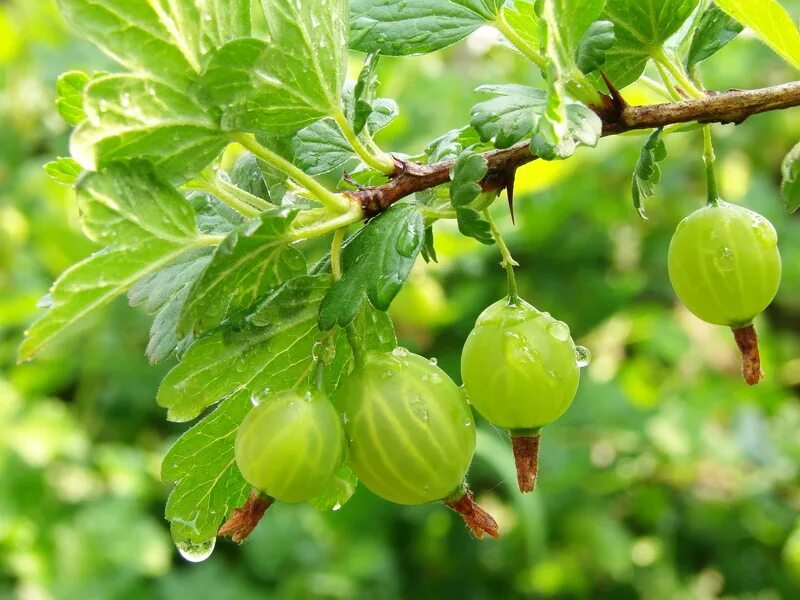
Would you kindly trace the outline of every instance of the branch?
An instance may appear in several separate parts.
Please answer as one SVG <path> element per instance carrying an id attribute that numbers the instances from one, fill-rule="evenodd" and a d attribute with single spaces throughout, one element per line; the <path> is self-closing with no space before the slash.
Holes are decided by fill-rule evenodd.
<path id="1" fill-rule="evenodd" d="M 603 136 L 618 134 L 637 129 L 653 129 L 668 125 L 691 122 L 706 123 L 740 123 L 750 116 L 764 112 L 800 106 L 800 80 L 780 85 L 752 90 L 732 90 L 720 93 L 710 92 L 707 97 L 678 102 L 639 106 L 629 106 L 618 97 L 614 102 L 610 97 L 606 106 L 593 108 L 603 121 Z M 424 165 L 395 159 L 397 170 L 395 176 L 384 184 L 347 193 L 359 201 L 367 215 L 373 215 L 384 210 L 405 196 L 449 182 L 449 174 L 454 164 L 453 160 Z M 518 167 L 537 159 L 529 150 L 529 142 L 525 141 L 506 149 L 486 151 L 484 155 L 488 161 L 489 173 L 481 184 L 486 191 L 505 187 Z"/>

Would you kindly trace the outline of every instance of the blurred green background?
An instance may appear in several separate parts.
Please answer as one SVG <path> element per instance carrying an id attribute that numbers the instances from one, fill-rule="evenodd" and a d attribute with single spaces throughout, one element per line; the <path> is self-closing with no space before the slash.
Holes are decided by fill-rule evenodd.
<path id="1" fill-rule="evenodd" d="M 666 249 L 675 224 L 704 200 L 699 133 L 668 136 L 663 181 L 643 223 L 629 202 L 630 176 L 642 142 L 641 135 L 607 139 L 564 163 L 535 162 L 518 174 L 517 226 L 512 226 L 502 201 L 494 209 L 519 263 L 522 295 L 571 325 L 575 337 L 595 355 L 569 414 L 544 431 L 539 489 L 522 498 L 516 490 L 509 444 L 501 433 L 482 423 L 477 456 L 469 477 L 480 503 L 496 515 L 503 534 L 501 541 L 472 541 L 457 516 L 441 506 L 398 507 L 379 500 L 363 489 L 339 512 L 322 514 L 304 506 L 275 506 L 243 547 L 221 541 L 208 561 L 191 565 L 177 555 L 162 517 L 167 488 L 158 477 L 161 456 L 184 427 L 168 424 L 153 397 L 167 366 L 149 367 L 143 354 L 149 322 L 123 300 L 96 314 L 33 364 L 15 365 L 15 351 L 25 327 L 37 313 L 36 304 L 58 272 L 95 249 L 79 232 L 73 193 L 47 180 L 41 165 L 67 151 L 68 131 L 54 110 L 54 81 L 64 69 L 113 69 L 107 59 L 65 30 L 52 0 L 0 1 L 0 598 L 40 599 L 193 598 L 236 599 L 552 598 L 759 599 L 800 598 L 800 215 L 785 215 L 778 194 L 780 159 L 800 137 L 800 110 L 757 116 L 740 126 L 714 127 L 723 195 L 767 215 L 779 229 L 785 272 L 778 298 L 758 323 L 767 378 L 756 389 L 747 389 L 738 376 L 738 357 L 729 331 L 701 323 L 676 304 L 666 274 Z M 539 75 L 481 30 L 465 43 L 434 56 L 382 61 L 383 94 L 398 99 L 403 114 L 379 139 L 388 150 L 414 152 L 438 134 L 466 123 L 478 83 L 536 82 Z M 460 347 L 481 309 L 504 294 L 504 277 L 495 252 L 442 226 L 437 231 L 440 265 L 420 265 L 392 309 L 402 344 L 433 357 L 457 379 Z M 765 48 L 745 34 L 705 65 L 706 85 L 718 89 L 775 84 L 798 77 Z M 653 100 L 635 86 L 624 92 L 633 103 Z M 798 17 L 800 2 L 782 2 Z"/>

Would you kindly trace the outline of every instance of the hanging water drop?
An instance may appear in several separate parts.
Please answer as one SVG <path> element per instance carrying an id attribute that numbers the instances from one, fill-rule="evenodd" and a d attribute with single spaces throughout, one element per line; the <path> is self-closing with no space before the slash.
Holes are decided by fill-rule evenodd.
<path id="1" fill-rule="evenodd" d="M 181 556 L 189 562 L 198 563 L 203 561 L 210 557 L 215 547 L 216 542 L 216 537 L 206 541 L 195 544 L 187 540 L 175 543 Z"/>
<path id="2" fill-rule="evenodd" d="M 585 367 L 589 365 L 591 361 L 591 354 L 588 348 L 581 346 L 576 346 L 575 351 L 576 359 L 576 363 L 579 368 Z"/>

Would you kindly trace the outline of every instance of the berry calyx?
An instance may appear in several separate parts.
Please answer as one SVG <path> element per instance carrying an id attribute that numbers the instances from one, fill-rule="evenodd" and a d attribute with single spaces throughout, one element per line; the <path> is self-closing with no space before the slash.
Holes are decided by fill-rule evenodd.
<path id="1" fill-rule="evenodd" d="M 668 256 L 669 277 L 676 294 L 689 311 L 708 323 L 731 327 L 743 357 L 743 375 L 748 384 L 755 384 L 762 378 L 756 333 L 751 321 L 770 304 L 778 289 L 781 277 L 781 260 L 777 245 L 777 235 L 771 223 L 759 214 L 739 206 L 720 201 L 715 205 L 709 205 L 696 211 L 681 221 L 671 240 Z"/>
<path id="2" fill-rule="evenodd" d="M 235 460 L 244 478 L 253 486 L 270 497 L 288 503 L 307 501 L 322 493 L 342 462 L 344 451 L 344 438 L 340 417 L 325 393 L 317 389 L 300 390 L 285 390 L 265 399 L 248 413 L 239 428 L 235 443 Z"/>
<path id="3" fill-rule="evenodd" d="M 479 317 L 464 346 L 461 362 L 462 376 L 469 401 L 481 415 L 494 425 L 508 429 L 511 433 L 520 490 L 526 492 L 533 490 L 538 472 L 538 455 L 540 428 L 554 421 L 564 413 L 573 401 L 580 377 L 577 357 L 585 350 L 576 348 L 567 325 L 520 299 L 511 300 L 505 299 L 490 305 Z"/>

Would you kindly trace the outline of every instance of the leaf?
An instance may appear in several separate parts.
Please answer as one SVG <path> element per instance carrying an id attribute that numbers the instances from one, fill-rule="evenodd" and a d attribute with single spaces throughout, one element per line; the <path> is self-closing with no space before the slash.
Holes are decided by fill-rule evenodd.
<path id="1" fill-rule="evenodd" d="M 58 96 L 56 104 L 59 113 L 66 122 L 70 125 L 75 126 L 86 117 L 83 107 L 83 91 L 90 79 L 88 75 L 79 71 L 71 71 L 62 74 L 57 81 L 56 88 Z"/>
<path id="2" fill-rule="evenodd" d="M 313 345 L 320 333 L 316 325 L 320 303 L 330 287 L 330 275 L 296 277 L 289 280 L 263 301 L 253 314 L 235 327 L 223 327 L 206 336 L 196 340 L 185 352 L 180 363 L 167 374 L 160 386 L 157 399 L 160 406 L 167 408 L 167 419 L 174 421 L 187 421 L 196 417 L 207 407 L 243 389 L 258 393 L 267 388 L 278 390 L 292 387 L 309 371 L 308 364 Z"/>
<path id="3" fill-rule="evenodd" d="M 271 200 L 269 191 L 265 182 L 263 174 L 258 164 L 258 160 L 251 152 L 243 152 L 234 164 L 230 171 L 230 180 L 232 184 L 250 194 L 257 197 L 267 200 Z"/>
<path id="4" fill-rule="evenodd" d="M 478 211 L 469 206 L 483 192 L 479 182 L 488 174 L 488 163 L 484 156 L 466 150 L 456 161 L 451 176 L 450 194 L 451 202 L 455 209 L 459 230 L 463 235 L 474 238 L 482 243 L 489 245 L 494 243 L 489 224 L 483 219 Z"/>
<path id="5" fill-rule="evenodd" d="M 479 183 L 488 174 L 488 163 L 486 158 L 481 154 L 465 151 L 456 160 L 451 177 L 450 194 L 451 202 L 455 208 L 469 205 L 483 191 Z"/>
<path id="6" fill-rule="evenodd" d="M 220 107 L 230 105 L 247 96 L 252 90 L 252 73 L 259 61 L 267 46 L 266 42 L 253 38 L 241 38 L 232 41 L 218 48 L 212 52 L 207 60 L 207 65 L 196 86 L 197 94 L 202 101 L 208 104 L 214 104 Z"/>
<path id="7" fill-rule="evenodd" d="M 215 251 L 212 259 L 199 279 L 195 283 L 183 308 L 178 329 L 180 337 L 214 329 L 227 318 L 251 306 L 272 288 L 291 277 L 307 272 L 302 252 L 290 245 L 292 241 L 288 234 L 297 212 L 284 209 L 272 209 L 245 223 L 230 233 Z"/>
<path id="8" fill-rule="evenodd" d="M 470 127 L 462 127 L 464 128 L 451 130 L 430 142 L 425 149 L 428 164 L 457 158 L 466 148 L 476 146 L 482 141 L 475 130 Z"/>
<path id="9" fill-rule="evenodd" d="M 658 164 L 666 158 L 667 153 L 665 145 L 661 137 L 662 129 L 656 129 L 649 135 L 642 149 L 635 168 L 632 181 L 632 197 L 634 206 L 642 218 L 646 219 L 643 203 L 643 199 L 654 195 L 654 185 L 660 181 L 660 169 Z"/>
<path id="10" fill-rule="evenodd" d="M 178 87 L 186 87 L 201 69 L 205 51 L 234 39 L 250 35 L 250 0 L 161 0 L 137 1 L 101 0 L 57 0 L 65 18 L 76 31 L 130 71 L 151 73 Z"/>
<path id="11" fill-rule="evenodd" d="M 185 244 L 196 236 L 197 230 L 195 216 L 191 206 L 182 195 L 156 175 L 148 162 L 134 161 L 129 163 L 118 163 L 110 166 L 102 172 L 87 174 L 78 187 L 78 200 L 81 212 L 81 222 L 84 232 L 91 240 L 103 244 L 120 247 L 133 247 L 157 239 L 178 244 Z"/>
<path id="12" fill-rule="evenodd" d="M 786 206 L 787 211 L 791 213 L 795 212 L 800 206 L 800 142 L 791 149 L 782 162 L 781 168 L 782 178 L 781 190 Z"/>
<path id="13" fill-rule="evenodd" d="M 366 57 L 364 66 L 360 72 L 356 83 L 353 90 L 353 103 L 354 107 L 353 122 L 353 127 L 356 134 L 360 133 L 366 125 L 367 121 L 373 110 L 372 103 L 375 99 L 375 95 L 378 84 L 377 70 L 379 59 L 379 52 L 372 52 Z"/>
<path id="14" fill-rule="evenodd" d="M 677 31 L 697 6 L 698 0 L 638 0 L 634 2 L 627 0 L 607 0 L 602 18 L 612 21 L 615 27 L 616 42 L 606 53 L 606 61 L 602 69 L 614 85 L 620 89 L 637 80 L 642 73 L 650 57 L 659 52 L 664 42 Z"/>
<path id="15" fill-rule="evenodd" d="M 178 322 L 182 309 L 192 287 L 202 274 L 211 259 L 212 248 L 201 248 L 195 251 L 187 253 L 165 268 L 141 280 L 130 289 L 128 295 L 131 306 L 142 306 L 150 314 L 155 316 L 150 331 L 150 337 L 146 352 L 151 364 L 156 364 L 168 359 L 179 346 L 177 331 Z"/>
<path id="16" fill-rule="evenodd" d="M 130 248 L 108 248 L 95 254 L 65 271 L 55 282 L 47 298 L 40 304 L 48 309 L 27 331 L 25 339 L 19 349 L 20 360 L 30 360 L 47 344 L 67 328 L 127 291 L 137 281 L 163 268 L 179 257 L 187 250 L 187 246 L 159 240 L 154 240 L 142 246 Z"/>
<path id="17" fill-rule="evenodd" d="M 686 59 L 687 69 L 691 70 L 700 62 L 710 57 L 732 40 L 743 30 L 743 26 L 724 12 L 714 4 L 710 4 L 701 15 L 693 35 Z"/>
<path id="18" fill-rule="evenodd" d="M 83 229 L 92 240 L 111 245 L 65 271 L 54 284 L 46 301 L 47 312 L 31 326 L 19 351 L 21 360 L 30 359 L 60 332 L 128 290 L 136 282 L 164 268 L 182 255 L 203 243 L 196 235 L 196 225 L 191 207 L 180 194 L 156 176 L 148 164 L 139 161 L 126 165 L 115 165 L 103 172 L 90 174 L 83 178 L 77 189 Z"/>
<path id="19" fill-rule="evenodd" d="M 423 247 L 421 249 L 421 253 L 424 260 L 428 263 L 433 262 L 438 263 L 438 259 L 436 253 L 433 226 L 430 225 L 425 228 L 425 235 Z"/>
<path id="20" fill-rule="evenodd" d="M 226 145 L 226 141 L 219 131 L 215 119 L 199 104 L 183 92 L 162 82 L 144 75 L 123 74 L 103 76 L 92 80 L 85 89 L 85 109 L 88 117 L 73 131 L 70 147 L 73 156 L 86 170 L 95 171 L 113 162 L 134 158 L 149 159 L 172 183 L 179 184 L 197 174 L 215 158 Z"/>
<path id="21" fill-rule="evenodd" d="M 400 203 L 394 205 L 370 221 L 360 231 L 356 233 L 345 247 L 342 254 L 342 278 L 334 283 L 320 306 L 319 327 L 326 332 L 336 325 L 344 327 L 355 318 L 366 295 L 375 308 L 386 311 L 407 278 L 424 241 L 424 224 L 421 212 L 416 205 Z"/>
<path id="22" fill-rule="evenodd" d="M 472 108 L 470 124 L 480 135 L 481 141 L 493 141 L 496 148 L 507 148 L 532 135 L 534 119 L 534 113 L 543 113 L 546 102 L 546 92 L 526 86 L 511 84 L 505 85 L 481 85 L 476 91 L 480 93 L 495 94 L 494 98 L 477 104 Z"/>
<path id="23" fill-rule="evenodd" d="M 161 475 L 163 482 L 177 482 L 166 503 L 165 516 L 170 521 L 172 537 L 177 542 L 200 543 L 216 537 L 219 527 L 233 509 L 241 505 L 249 493 L 250 487 L 240 473 L 235 463 L 234 444 L 238 426 L 252 407 L 249 392 L 243 391 L 226 400 L 208 416 L 183 434 L 167 453 L 162 464 Z"/>
<path id="24" fill-rule="evenodd" d="M 594 147 L 598 142 L 602 134 L 602 121 L 596 113 L 582 104 L 571 103 L 566 106 L 566 131 L 558 144 L 553 146 L 550 139 L 545 139 L 538 131 L 531 140 L 531 152 L 544 160 L 564 159 L 572 155 L 579 145 Z M 534 115 L 534 128 L 537 129 L 536 120 L 538 116 Z"/>
<path id="25" fill-rule="evenodd" d="M 352 148 L 332 119 L 323 119 L 301 130 L 285 143 L 285 147 L 281 154 L 288 158 L 309 175 L 320 175 L 340 168 L 356 156 Z"/>
<path id="26" fill-rule="evenodd" d="M 436 51 L 460 41 L 481 26 L 487 19 L 467 6 L 448 0 L 405 0 L 401 2 L 394 0 L 350 0 L 351 11 L 350 46 L 356 50 L 368 53 L 378 51 L 383 55 L 396 56 L 424 54 Z"/>
<path id="27" fill-rule="evenodd" d="M 532 152 L 545 159 L 565 158 L 573 154 L 578 145 L 595 146 L 602 133 L 602 121 L 593 111 L 578 103 L 567 103 L 566 108 L 566 129 L 560 142 L 554 145 L 539 132 L 539 123 L 545 118 L 546 104 L 546 93 L 538 89 L 517 85 L 479 86 L 478 92 L 497 94 L 497 97 L 475 105 L 471 112 L 471 125 L 479 134 L 482 141 L 494 140 L 495 147 L 506 148 L 528 137 L 532 138 L 531 146 Z"/>
<path id="28" fill-rule="evenodd" d="M 236 131 L 266 132 L 277 135 L 291 134 L 321 118 L 341 110 L 340 92 L 345 81 L 347 61 L 348 0 L 318 0 L 314 2 L 298 2 L 294 0 L 261 0 L 269 29 L 269 41 L 255 63 L 251 72 L 251 91 L 237 102 L 224 110 L 222 124 L 224 128 Z"/>
<path id="29" fill-rule="evenodd" d="M 800 33 L 792 19 L 780 3 L 775 0 L 715 0 L 716 5 L 733 18 L 756 33 L 760 39 L 787 62 L 796 68 L 800 70 Z"/>
<path id="30" fill-rule="evenodd" d="M 575 63 L 582 73 L 587 74 L 599 69 L 605 63 L 607 51 L 614 45 L 616 38 L 614 31 L 614 25 L 611 21 L 601 20 L 592 23 L 581 38 L 575 51 Z"/>
<path id="31" fill-rule="evenodd" d="M 319 511 L 339 510 L 352 496 L 356 490 L 358 479 L 346 462 L 337 469 L 332 481 L 323 493 L 308 502 Z"/>
<path id="32" fill-rule="evenodd" d="M 198 230 L 202 233 L 215 235 L 226 234 L 244 223 L 244 218 L 237 212 L 212 195 L 204 192 L 196 192 L 189 195 L 187 199 L 192 206 L 196 216 Z"/>
<path id="33" fill-rule="evenodd" d="M 513 0 L 513 2 L 507 3 L 502 10 L 504 19 L 508 24 L 524 42 L 532 48 L 537 49 L 540 47 L 539 31 L 540 24 L 540 20 L 536 10 L 536 4 L 535 0 Z"/>
<path id="34" fill-rule="evenodd" d="M 83 170 L 77 162 L 71 158 L 59 157 L 58 159 L 48 162 L 44 167 L 45 171 L 49 177 L 58 183 L 71 187 L 75 185 Z"/>

